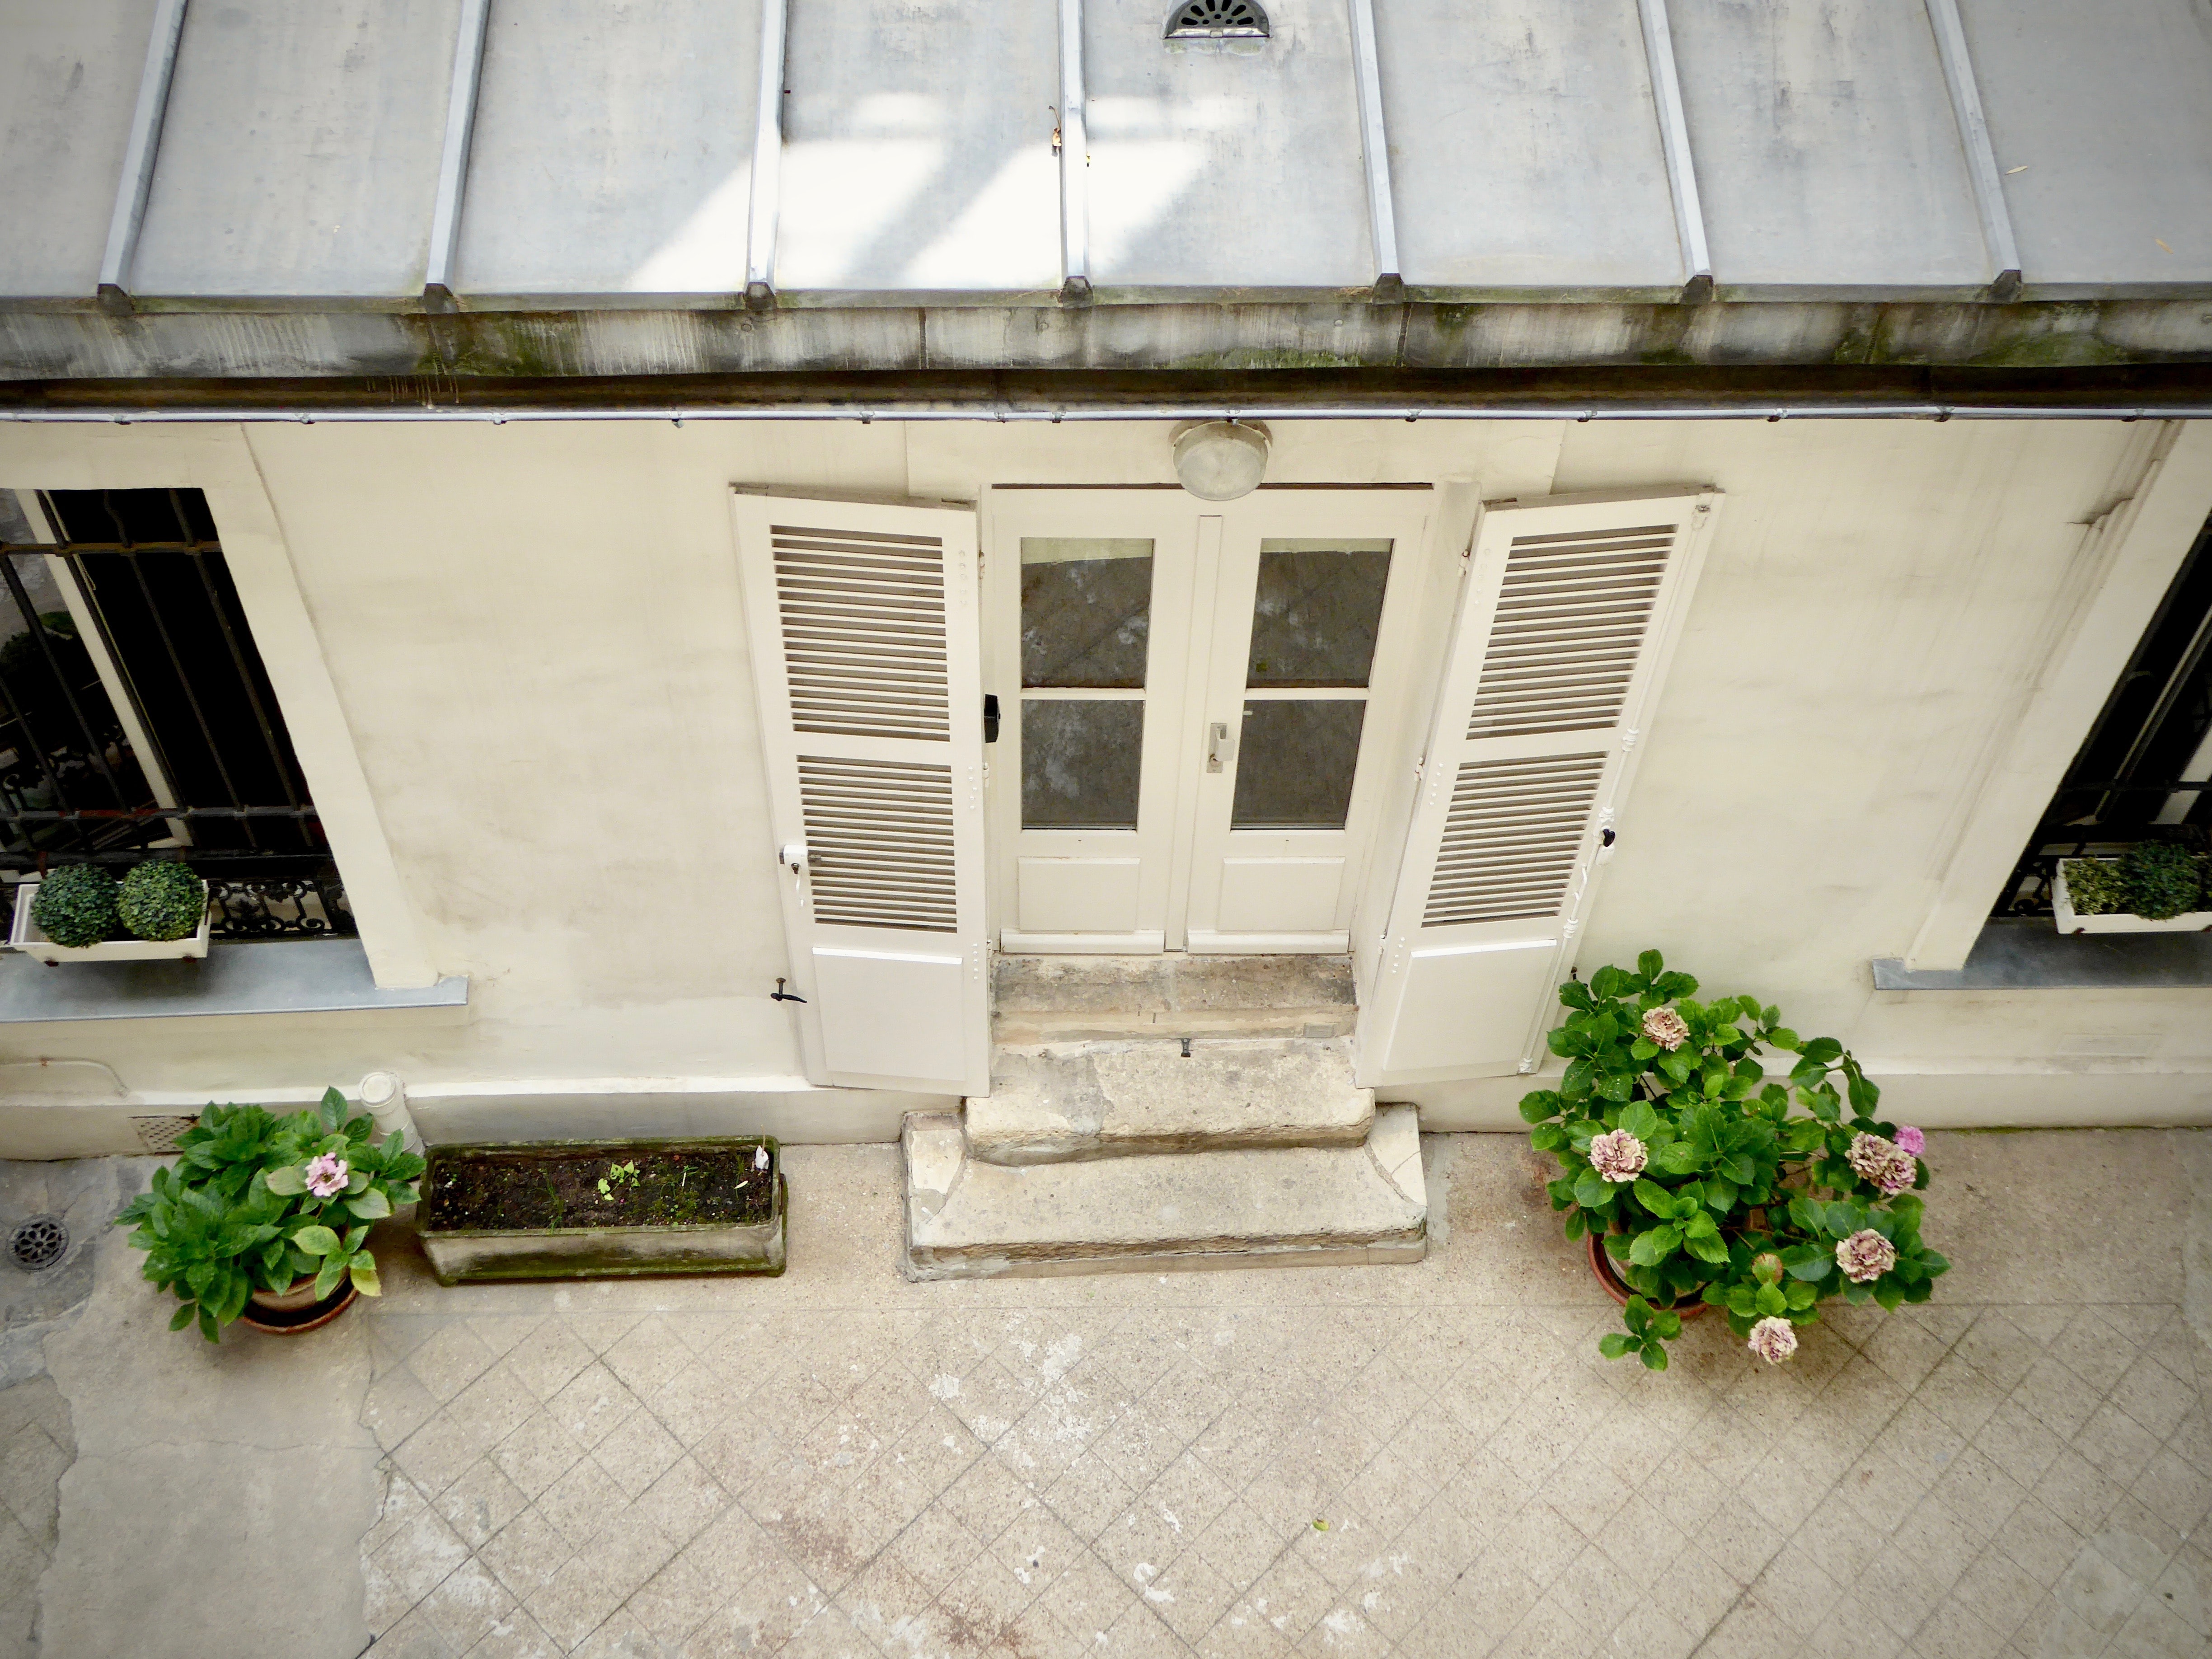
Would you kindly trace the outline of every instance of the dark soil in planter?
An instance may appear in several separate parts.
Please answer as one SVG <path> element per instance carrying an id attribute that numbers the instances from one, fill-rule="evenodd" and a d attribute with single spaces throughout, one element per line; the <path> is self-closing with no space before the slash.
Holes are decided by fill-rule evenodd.
<path id="1" fill-rule="evenodd" d="M 586 1153 L 477 1153 L 465 1158 L 434 1158 L 423 1196 L 423 1227 L 428 1231 L 511 1231 L 644 1225 L 721 1225 L 760 1224 L 771 1218 L 774 1195 L 774 1167 L 754 1168 L 756 1146 L 743 1145 L 726 1148 L 668 1150 L 611 1148 Z M 609 1174 L 612 1166 L 635 1164 L 636 1177 L 616 1179 Z M 600 1181 L 609 1181 L 611 1195 L 599 1193 Z"/>

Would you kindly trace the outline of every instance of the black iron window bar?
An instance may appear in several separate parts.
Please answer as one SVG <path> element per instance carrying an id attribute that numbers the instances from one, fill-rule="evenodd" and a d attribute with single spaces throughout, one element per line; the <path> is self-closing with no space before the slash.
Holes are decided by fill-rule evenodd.
<path id="1" fill-rule="evenodd" d="M 150 855 L 182 858 L 210 883 L 212 934 L 234 939 L 354 935 L 355 921 L 245 621 L 204 502 L 196 491 L 70 492 L 40 500 L 58 540 L 15 540 L 1 534 L 0 679 L 0 872 L 19 878 L 74 862 L 125 866 Z M 42 609 L 34 590 L 58 589 L 49 559 L 65 566 L 78 603 Z M 101 667 L 121 685 L 132 707 L 118 710 Z M 152 518 L 175 535 L 132 534 Z"/>

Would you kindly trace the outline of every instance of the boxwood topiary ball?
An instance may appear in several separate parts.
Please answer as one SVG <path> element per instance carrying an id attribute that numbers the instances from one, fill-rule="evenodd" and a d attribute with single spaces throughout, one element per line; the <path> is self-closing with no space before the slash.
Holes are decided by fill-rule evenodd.
<path id="1" fill-rule="evenodd" d="M 136 937 L 150 941 L 171 941 L 196 933 L 208 906 L 206 882 L 183 864 L 169 860 L 150 860 L 134 866 L 122 881 L 117 908 L 123 923 Z"/>
<path id="2" fill-rule="evenodd" d="M 2144 842 L 2128 847 L 2119 860 L 2119 875 L 2132 913 L 2154 921 L 2166 920 L 2196 909 L 2203 887 L 2203 868 L 2197 855 L 2184 845 L 2166 842 Z"/>
<path id="3" fill-rule="evenodd" d="M 47 875 L 39 884 L 33 904 L 33 919 L 46 938 L 57 945 L 78 949 L 103 941 L 117 925 L 118 886 L 113 877 L 94 865 L 65 866 Z"/>

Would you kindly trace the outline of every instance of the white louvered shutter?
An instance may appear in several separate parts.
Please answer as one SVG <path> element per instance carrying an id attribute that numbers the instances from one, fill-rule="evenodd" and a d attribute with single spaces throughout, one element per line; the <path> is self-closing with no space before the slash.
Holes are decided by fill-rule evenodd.
<path id="1" fill-rule="evenodd" d="M 807 1074 L 816 1083 L 977 1095 L 988 1092 L 988 1004 L 983 907 L 981 702 L 977 619 L 976 525 L 972 512 L 770 497 L 739 492 L 732 499 L 770 803 L 773 842 L 758 856 L 780 860 L 784 915 Z"/>
<path id="2" fill-rule="evenodd" d="M 1363 1000 L 1359 1069 L 1362 1084 L 1399 1084 L 1511 1073 L 1534 1060 L 1593 894 L 1594 884 L 1720 499 L 1717 492 L 1686 489 L 1653 495 L 1566 497 L 1489 504 L 1479 524 L 1376 982 Z"/>

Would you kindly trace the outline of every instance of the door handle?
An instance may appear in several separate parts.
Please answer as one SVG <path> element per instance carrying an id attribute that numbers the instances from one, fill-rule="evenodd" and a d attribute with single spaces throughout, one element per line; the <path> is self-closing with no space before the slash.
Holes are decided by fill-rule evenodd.
<path id="1" fill-rule="evenodd" d="M 1215 722 L 1208 726 L 1208 740 L 1206 769 L 1209 773 L 1220 773 L 1224 769 L 1224 759 L 1229 750 L 1229 727 L 1225 723 Z"/>

